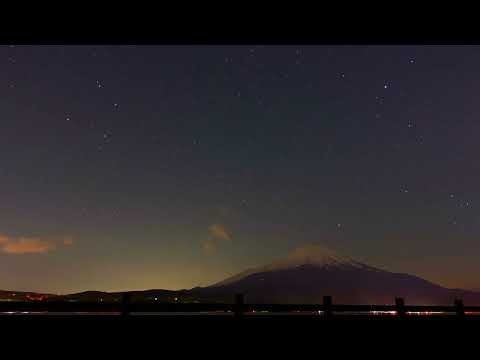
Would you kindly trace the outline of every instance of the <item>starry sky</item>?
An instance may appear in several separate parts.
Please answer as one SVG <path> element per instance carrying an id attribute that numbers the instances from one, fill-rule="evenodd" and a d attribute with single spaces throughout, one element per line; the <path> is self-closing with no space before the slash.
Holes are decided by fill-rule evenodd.
<path id="1" fill-rule="evenodd" d="M 113 290 L 158 288 L 177 289 L 208 285 L 249 267 L 264 264 L 308 243 L 317 242 L 387 270 L 413 273 L 449 287 L 480 288 L 480 241 L 480 164 L 478 160 L 480 128 L 480 46 L 311 46 L 170 46 L 1 46 L 0 55 L 0 288 L 64 293 L 90 289 Z"/>

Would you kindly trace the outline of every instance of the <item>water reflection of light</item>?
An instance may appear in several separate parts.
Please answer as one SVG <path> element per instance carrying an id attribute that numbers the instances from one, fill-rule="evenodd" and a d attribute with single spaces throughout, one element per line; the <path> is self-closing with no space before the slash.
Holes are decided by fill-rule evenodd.
<path id="1" fill-rule="evenodd" d="M 441 312 L 427 311 L 408 311 L 407 314 L 412 315 L 435 315 L 446 314 L 445 312 Z"/>
<path id="2" fill-rule="evenodd" d="M 434 311 L 407 311 L 406 314 L 409 315 L 420 315 L 425 316 L 434 315 L 438 315 L 447 314 L 446 312 Z M 376 315 L 397 315 L 397 311 L 370 311 L 369 314 Z"/>
<path id="3" fill-rule="evenodd" d="M 395 311 L 370 311 L 369 313 L 373 315 L 395 315 L 398 313 Z"/>

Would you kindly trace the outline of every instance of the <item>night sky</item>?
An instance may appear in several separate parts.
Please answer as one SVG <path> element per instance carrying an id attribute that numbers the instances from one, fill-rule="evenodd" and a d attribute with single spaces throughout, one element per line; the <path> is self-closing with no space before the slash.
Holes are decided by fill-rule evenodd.
<path id="1" fill-rule="evenodd" d="M 247 268 L 268 263 L 307 243 L 317 242 L 387 270 L 409 272 L 450 287 L 480 288 L 480 239 L 480 165 L 479 161 L 480 111 L 480 46 L 6 46 L 0 47 L 0 289 L 58 292 L 160 288 L 175 289 L 208 285 Z"/>

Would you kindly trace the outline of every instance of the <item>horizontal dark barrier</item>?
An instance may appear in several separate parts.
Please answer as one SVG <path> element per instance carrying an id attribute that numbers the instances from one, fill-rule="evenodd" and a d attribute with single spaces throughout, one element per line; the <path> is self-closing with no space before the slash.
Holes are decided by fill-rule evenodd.
<path id="1" fill-rule="evenodd" d="M 352 305 L 332 304 L 332 297 L 325 297 L 323 304 L 249 304 L 243 302 L 243 296 L 237 295 L 234 303 L 229 304 L 205 303 L 191 303 L 129 302 L 130 298 L 127 294 L 121 302 L 112 303 L 102 302 L 63 302 L 43 301 L 21 302 L 0 302 L 0 313 L 34 313 L 38 312 L 59 313 L 117 313 L 125 316 L 134 313 L 196 313 L 229 312 L 237 316 L 247 313 L 261 312 L 276 313 L 284 313 L 305 312 L 318 313 L 328 316 L 345 313 L 364 313 L 368 314 L 383 313 L 390 313 L 394 315 L 401 316 L 418 313 L 424 315 L 434 315 L 434 313 L 451 313 L 461 316 L 471 313 L 480 313 L 480 306 L 464 306 L 462 300 L 456 300 L 454 305 L 450 306 L 405 305 L 403 299 L 399 298 L 395 299 L 395 305 Z"/>

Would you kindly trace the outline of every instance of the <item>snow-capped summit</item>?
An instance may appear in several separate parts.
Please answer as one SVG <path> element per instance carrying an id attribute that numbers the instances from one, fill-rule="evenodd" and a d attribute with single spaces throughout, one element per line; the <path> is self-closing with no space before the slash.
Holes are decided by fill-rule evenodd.
<path id="1" fill-rule="evenodd" d="M 333 250 L 323 245 L 317 244 L 311 244 L 297 248 L 290 253 L 287 258 L 278 261 L 271 264 L 272 270 L 276 268 L 280 269 L 296 267 L 306 265 L 310 265 L 322 267 L 339 266 L 344 266 L 361 267 L 362 264 L 350 257 L 339 254 Z"/>
<path id="2" fill-rule="evenodd" d="M 213 285 L 214 286 L 222 286 L 239 280 L 253 274 L 257 273 L 281 270 L 286 270 L 309 266 L 326 269 L 326 270 L 335 268 L 342 269 L 360 269 L 378 270 L 374 268 L 357 261 L 349 256 L 341 255 L 335 251 L 321 244 L 315 243 L 302 246 L 295 249 L 285 258 L 273 262 L 267 265 L 257 267 L 249 269 Z"/>

